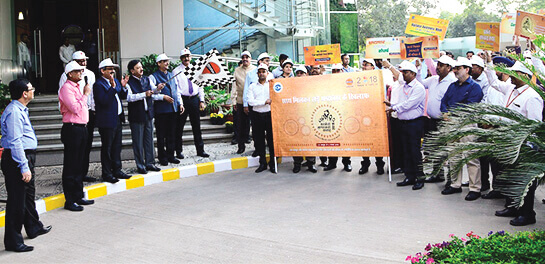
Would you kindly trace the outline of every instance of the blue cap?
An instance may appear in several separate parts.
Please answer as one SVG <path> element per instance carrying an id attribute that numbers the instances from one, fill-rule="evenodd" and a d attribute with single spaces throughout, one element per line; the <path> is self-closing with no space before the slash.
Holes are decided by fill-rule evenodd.
<path id="1" fill-rule="evenodd" d="M 499 57 L 494 57 L 492 60 L 494 64 L 503 64 L 507 66 L 508 67 L 512 67 L 514 65 L 514 61 L 506 57 L 505 57 L 497 56 Z"/>

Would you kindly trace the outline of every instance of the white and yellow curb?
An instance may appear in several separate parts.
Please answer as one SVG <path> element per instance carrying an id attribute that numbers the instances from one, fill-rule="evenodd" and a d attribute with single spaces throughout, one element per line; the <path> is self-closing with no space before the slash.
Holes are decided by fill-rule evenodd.
<path id="1" fill-rule="evenodd" d="M 126 180 L 121 180 L 115 184 L 109 183 L 100 183 L 90 186 L 84 187 L 84 195 L 86 199 L 93 199 L 112 194 L 153 184 L 206 174 L 212 173 L 252 167 L 257 167 L 259 164 L 259 158 L 255 157 L 238 157 L 229 159 L 184 166 L 175 168 L 164 169 L 159 172 L 150 172 L 144 175 L 135 175 Z M 41 214 L 64 206 L 65 200 L 63 193 L 36 200 L 36 208 L 38 213 Z M 5 211 L 0 211 L 0 227 L 5 227 Z M 293 161 L 292 157 L 284 157 L 279 159 L 279 163 Z"/>

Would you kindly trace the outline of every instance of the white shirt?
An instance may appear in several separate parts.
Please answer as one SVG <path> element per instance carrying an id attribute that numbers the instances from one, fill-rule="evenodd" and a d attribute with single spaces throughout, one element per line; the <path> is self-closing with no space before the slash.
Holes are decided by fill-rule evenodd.
<path id="1" fill-rule="evenodd" d="M 123 109 L 122 110 L 122 105 L 117 93 L 115 95 L 117 101 L 118 107 L 118 115 L 120 115 L 121 114 Z M 101 76 L 104 80 L 106 80 L 109 85 L 110 81 L 111 80 L 106 79 L 105 77 Z M 128 88 L 122 87 L 122 89 L 126 90 Z M 116 89 L 118 87 L 114 88 L 112 86 L 112 89 Z"/>
<path id="2" fill-rule="evenodd" d="M 457 81 L 457 78 L 455 77 L 453 72 L 451 72 L 440 81 L 439 80 L 439 75 L 432 76 L 420 81 L 428 91 L 427 109 L 427 113 L 431 118 L 438 119 L 442 119 L 442 113 L 440 109 L 442 99 L 448 88 L 450 84 Z M 417 74 L 417 79 L 419 79 L 421 75 Z M 402 79 L 402 76 L 399 77 Z"/>
<path id="3" fill-rule="evenodd" d="M 488 93 L 489 83 L 485 73 L 483 72 L 478 78 L 474 79 L 475 82 L 480 85 L 483 93 L 483 97 L 481 101 L 481 103 L 485 103 L 487 101 L 487 97 Z"/>
<path id="4" fill-rule="evenodd" d="M 148 109 L 147 101 L 143 99 L 147 98 L 146 97 L 146 92 L 136 93 L 138 94 L 133 94 L 132 89 L 131 89 L 129 84 L 127 84 L 126 87 L 128 92 L 127 97 L 127 102 L 134 102 L 142 100 L 144 100 L 144 107 L 146 112 Z M 159 94 L 152 94 L 152 96 L 151 96 L 153 100 L 162 100 L 163 96 Z M 142 79 L 132 75 L 135 78 L 140 81 Z"/>
<path id="5" fill-rule="evenodd" d="M 27 43 L 21 42 L 18 43 L 18 63 L 20 66 L 24 66 L 24 62 L 28 62 L 30 67 L 31 65 L 31 59 L 29 50 L 26 44 Z"/>
<path id="6" fill-rule="evenodd" d="M 193 93 L 189 95 L 189 86 L 188 84 L 189 80 L 185 74 L 183 72 L 185 69 L 185 65 L 181 64 L 173 70 L 172 73 L 174 75 L 178 74 L 175 78 L 177 85 L 179 93 L 184 96 L 192 96 L 199 95 L 200 102 L 204 102 L 205 101 L 204 94 L 204 90 L 203 88 L 198 86 L 193 82 L 192 83 L 193 89 Z"/>
<path id="7" fill-rule="evenodd" d="M 82 79 L 78 82 L 80 90 L 83 95 L 83 91 L 85 84 L 85 76 L 89 77 L 88 78 L 88 83 L 91 89 L 91 93 L 88 96 L 87 102 L 88 106 L 88 109 L 95 111 L 95 102 L 92 89 L 96 79 L 94 72 L 91 71 L 86 68 L 84 71 L 82 75 Z M 67 80 L 67 75 L 63 73 L 62 72 L 59 82 L 59 92 L 61 91 L 60 90 Z"/>
<path id="8" fill-rule="evenodd" d="M 396 104 L 392 104 L 391 108 L 397 112 L 397 115 L 400 120 L 412 120 L 423 116 L 424 112 L 424 108 L 426 93 L 424 86 L 415 78 L 410 83 L 406 83 L 401 87 L 402 93 L 399 93 L 399 102 Z"/>
<path id="9" fill-rule="evenodd" d="M 72 56 L 75 51 L 75 49 L 74 45 L 70 44 L 67 46 L 66 47 L 63 43 L 59 49 L 59 54 L 60 58 L 63 63 L 63 67 L 64 67 L 72 60 Z"/>
<path id="10" fill-rule="evenodd" d="M 270 105 L 264 103 L 270 98 L 269 87 L 269 83 L 267 80 L 263 85 L 259 82 L 253 83 L 249 86 L 248 93 L 248 104 L 253 107 L 253 111 L 263 113 L 271 111 Z"/>

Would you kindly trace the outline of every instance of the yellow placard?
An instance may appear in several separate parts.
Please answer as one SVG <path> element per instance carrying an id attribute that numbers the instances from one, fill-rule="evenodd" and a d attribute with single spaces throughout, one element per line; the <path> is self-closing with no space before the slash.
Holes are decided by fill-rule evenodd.
<path id="1" fill-rule="evenodd" d="M 365 57 L 374 59 L 391 58 L 401 58 L 400 41 L 403 37 L 387 37 L 383 38 L 366 38 L 366 44 Z"/>
<path id="2" fill-rule="evenodd" d="M 475 47 L 478 49 L 494 51 L 500 51 L 500 22 L 476 22 L 476 43 Z"/>
<path id="3" fill-rule="evenodd" d="M 440 40 L 444 40 L 447 31 L 449 20 L 440 19 L 427 17 L 411 14 L 408 22 L 406 28 L 405 33 L 407 34 L 419 36 L 439 36 Z"/>
<path id="4" fill-rule="evenodd" d="M 305 63 L 307 65 L 311 65 L 332 64 L 341 63 L 341 51 L 340 44 L 333 44 L 329 45 L 325 45 L 313 46 L 304 47 L 304 51 Z"/>
<path id="5" fill-rule="evenodd" d="M 537 14 L 541 15 L 545 15 L 545 9 L 541 9 L 537 11 Z"/>
<path id="6" fill-rule="evenodd" d="M 503 13 L 502 17 L 501 18 L 501 22 L 500 29 L 502 34 L 514 34 L 515 32 L 516 18 L 516 13 Z"/>
<path id="7" fill-rule="evenodd" d="M 522 37 L 531 39 L 535 39 L 534 34 L 545 34 L 545 16 L 521 11 L 517 11 L 516 23 L 515 30 L 515 34 Z"/>
<path id="8" fill-rule="evenodd" d="M 414 37 L 401 39 L 401 59 L 426 58 L 440 58 L 439 41 L 438 36 L 430 36 L 428 37 Z"/>
<path id="9" fill-rule="evenodd" d="M 368 157 L 381 156 L 389 156 L 387 121 L 385 111 L 384 99 L 385 89 L 383 83 L 382 74 L 380 70 L 368 71 L 270 80 L 271 105 L 274 147 L 276 156 L 364 156 Z"/>

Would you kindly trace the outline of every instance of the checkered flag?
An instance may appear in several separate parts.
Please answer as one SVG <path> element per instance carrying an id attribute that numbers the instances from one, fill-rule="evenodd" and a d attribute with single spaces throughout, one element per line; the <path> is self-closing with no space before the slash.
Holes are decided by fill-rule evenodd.
<path id="1" fill-rule="evenodd" d="M 184 74 L 193 82 L 200 87 L 204 87 L 214 85 L 225 85 L 233 83 L 236 79 L 229 72 L 224 61 L 218 58 L 219 52 L 214 48 L 198 59 L 185 68 Z"/>

